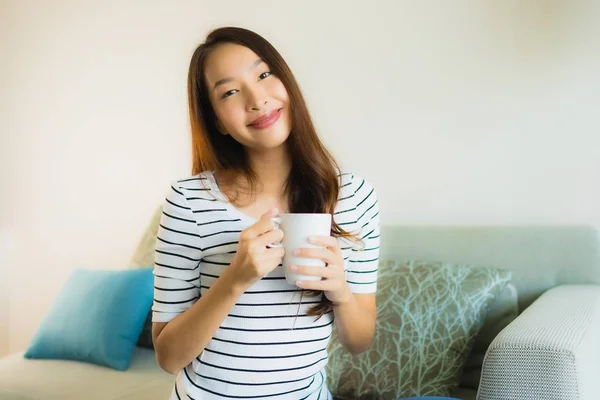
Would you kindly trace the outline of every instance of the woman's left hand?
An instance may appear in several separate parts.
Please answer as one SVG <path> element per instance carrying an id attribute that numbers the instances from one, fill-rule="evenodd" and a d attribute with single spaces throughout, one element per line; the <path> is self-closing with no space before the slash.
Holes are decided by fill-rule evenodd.
<path id="1" fill-rule="evenodd" d="M 344 263 L 343 256 L 336 237 L 329 236 L 312 236 L 307 240 L 312 244 L 323 247 L 321 248 L 305 248 L 297 249 L 293 254 L 298 257 L 320 259 L 326 263 L 326 267 L 316 267 L 292 265 L 291 268 L 293 272 L 301 275 L 318 276 L 323 279 L 319 281 L 296 281 L 297 286 L 303 289 L 312 290 L 323 291 L 326 297 L 335 305 L 339 305 L 349 302 L 352 297 L 352 293 L 347 283 L 343 267 Z"/>

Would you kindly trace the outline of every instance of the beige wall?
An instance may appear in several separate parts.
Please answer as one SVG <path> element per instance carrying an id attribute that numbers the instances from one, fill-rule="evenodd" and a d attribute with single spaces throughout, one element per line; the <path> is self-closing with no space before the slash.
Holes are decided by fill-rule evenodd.
<path id="1" fill-rule="evenodd" d="M 10 166 L 8 156 L 10 152 L 8 144 L 7 120 L 8 108 L 8 95 L 4 89 L 9 80 L 7 67 L 5 62 L 7 51 L 7 32 L 8 22 L 6 13 L 3 12 L 3 4 L 0 0 L 0 358 L 9 352 L 9 292 L 8 294 L 9 271 L 13 268 L 9 268 L 8 252 L 7 250 L 10 246 L 8 227 L 8 196 L 9 170 Z"/>
<path id="2" fill-rule="evenodd" d="M 11 262 L 12 244 L 7 232 L 0 231 L 0 357 L 9 353 L 9 334 L 10 336 L 9 325 L 9 288 L 8 281 L 9 283 L 8 275 Z"/>
<path id="3" fill-rule="evenodd" d="M 212 27 L 237 23 L 262 33 L 282 52 L 300 81 L 320 133 L 344 166 L 370 179 L 380 194 L 382 218 L 385 223 L 527 224 L 532 223 L 600 223 L 600 135 L 600 97 L 600 2 L 565 0 L 374 1 L 351 5 L 346 1 L 197 1 L 68 1 L 0 0 L 5 20 L 2 59 L 3 105 L 2 146 L 7 150 L 3 189 L 2 227 L 15 241 L 15 262 L 10 264 L 10 351 L 21 351 L 73 267 L 123 268 L 155 206 L 161 202 L 170 180 L 187 174 L 190 165 L 185 90 L 187 64 L 194 47 Z"/>

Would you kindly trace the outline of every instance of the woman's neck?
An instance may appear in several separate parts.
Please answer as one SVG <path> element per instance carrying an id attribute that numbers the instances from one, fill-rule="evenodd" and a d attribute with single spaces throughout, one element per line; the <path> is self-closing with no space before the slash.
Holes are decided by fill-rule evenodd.
<path id="1" fill-rule="evenodd" d="M 248 153 L 250 165 L 256 175 L 257 181 L 255 186 L 251 187 L 244 177 L 236 174 L 232 171 L 221 171 L 217 173 L 217 180 L 221 190 L 231 203 L 245 213 L 257 219 L 269 209 L 276 206 L 283 212 L 288 212 L 287 196 L 283 190 L 291 168 L 291 160 L 287 152 L 279 151 L 272 151 L 268 153 Z"/>
<path id="2" fill-rule="evenodd" d="M 243 175 L 240 175 L 231 170 L 227 170 L 219 171 L 216 177 L 221 190 L 225 192 L 229 197 L 233 196 L 237 198 L 239 194 L 243 193 L 251 197 L 260 196 L 264 196 L 278 198 L 285 196 L 283 189 L 291 169 L 291 160 L 288 152 L 284 149 L 274 149 L 268 152 L 248 152 L 248 159 L 250 166 L 257 177 L 256 186 L 250 188 L 249 183 Z"/>
<path id="3" fill-rule="evenodd" d="M 251 167 L 258 179 L 258 186 L 262 194 L 273 195 L 280 195 L 287 180 L 291 169 L 291 160 L 288 152 L 282 145 L 280 148 L 271 150 L 269 152 L 253 153 L 248 154 Z"/>

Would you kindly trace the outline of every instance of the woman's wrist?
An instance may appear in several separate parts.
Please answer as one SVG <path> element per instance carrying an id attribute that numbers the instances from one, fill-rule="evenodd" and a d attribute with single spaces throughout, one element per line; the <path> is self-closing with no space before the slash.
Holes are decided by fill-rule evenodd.
<path id="1" fill-rule="evenodd" d="M 346 306 L 352 303 L 355 299 L 353 294 L 348 286 L 346 284 L 346 293 L 345 295 L 340 297 L 339 299 L 332 303 L 335 308 L 338 308 Z"/>
<path id="2" fill-rule="evenodd" d="M 240 296 L 247 290 L 250 285 L 246 282 L 239 278 L 242 275 L 237 272 L 238 268 L 234 261 L 225 270 L 219 279 L 219 280 L 223 280 L 236 296 Z"/>

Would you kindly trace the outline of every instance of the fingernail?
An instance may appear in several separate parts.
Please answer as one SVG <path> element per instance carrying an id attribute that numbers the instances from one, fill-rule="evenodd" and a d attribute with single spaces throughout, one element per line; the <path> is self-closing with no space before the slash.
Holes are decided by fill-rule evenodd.
<path id="1" fill-rule="evenodd" d="M 314 236 L 309 236 L 308 238 L 308 242 L 313 243 L 316 241 L 316 237 Z"/>
<path id="2" fill-rule="evenodd" d="M 289 268 L 293 271 L 297 271 L 298 267 L 295 265 L 293 265 Z"/>
<path id="3" fill-rule="evenodd" d="M 300 249 L 295 249 L 297 250 L 294 250 L 293 254 L 297 256 L 300 255 L 301 252 Z"/>
<path id="4" fill-rule="evenodd" d="M 297 282 L 296 280 L 296 285 L 298 286 L 302 286 L 303 282 L 303 281 L 298 280 Z"/>

